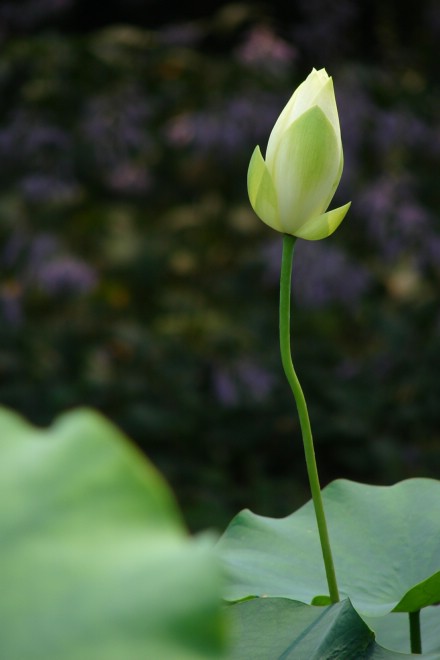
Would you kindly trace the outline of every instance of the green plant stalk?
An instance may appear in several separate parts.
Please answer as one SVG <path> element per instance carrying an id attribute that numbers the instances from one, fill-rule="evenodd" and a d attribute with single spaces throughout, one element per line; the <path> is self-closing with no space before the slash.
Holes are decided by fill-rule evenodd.
<path id="1" fill-rule="evenodd" d="M 411 653 L 416 654 L 422 654 L 422 640 L 421 636 L 420 615 L 420 610 L 413 612 L 409 612 L 410 641 Z"/>
<path id="2" fill-rule="evenodd" d="M 280 298 L 279 321 L 281 359 L 285 374 L 295 399 L 300 422 L 308 476 L 316 518 L 327 580 L 331 602 L 335 603 L 340 601 L 326 520 L 324 510 L 310 423 L 306 401 L 299 381 L 293 366 L 291 354 L 290 327 L 290 313 L 292 262 L 296 238 L 290 235 L 283 235 L 283 246 L 280 281 Z"/>

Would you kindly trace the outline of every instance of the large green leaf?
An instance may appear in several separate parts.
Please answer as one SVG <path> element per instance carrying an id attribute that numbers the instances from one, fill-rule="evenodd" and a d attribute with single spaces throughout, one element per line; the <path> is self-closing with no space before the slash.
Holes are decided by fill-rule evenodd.
<path id="1" fill-rule="evenodd" d="M 364 619 L 369 626 L 375 633 L 378 643 L 387 648 L 409 654 L 410 648 L 409 621 L 407 613 L 394 612 L 382 617 L 364 617 Z M 431 606 L 421 610 L 420 617 L 423 653 L 429 652 L 435 655 L 436 658 L 440 658 L 440 606 Z"/>
<path id="2" fill-rule="evenodd" d="M 410 657 L 416 658 L 421 655 L 403 655 L 397 652 L 385 649 L 375 642 L 373 633 L 355 611 L 348 600 L 328 607 L 315 607 L 283 598 L 257 598 L 229 606 L 233 633 L 233 649 L 230 660 L 364 660 L 397 660 Z M 438 655 L 431 655 L 429 660 L 438 660 Z"/>
<path id="3" fill-rule="evenodd" d="M 221 657 L 223 627 L 219 604 L 219 579 L 217 563 L 209 539 L 191 541 L 186 533 L 172 495 L 161 477 L 145 458 L 112 426 L 95 412 L 79 411 L 62 416 L 49 430 L 37 430 L 12 413 L 2 410 L 0 417 L 0 657 L 7 660 L 109 660 L 160 658 L 171 660 L 189 660 Z"/>
<path id="4" fill-rule="evenodd" d="M 389 487 L 366 485 L 344 480 L 335 481 L 322 490 L 341 597 L 349 597 L 357 611 L 368 616 L 380 616 L 393 611 L 413 611 L 440 601 L 440 482 L 428 479 L 410 479 Z M 225 596 L 228 600 L 238 600 L 248 596 L 263 595 L 291 598 L 309 604 L 317 597 L 328 593 L 312 504 L 309 502 L 291 516 L 281 519 L 266 518 L 244 511 L 234 518 L 218 544 L 218 551 L 222 559 L 227 577 Z"/>

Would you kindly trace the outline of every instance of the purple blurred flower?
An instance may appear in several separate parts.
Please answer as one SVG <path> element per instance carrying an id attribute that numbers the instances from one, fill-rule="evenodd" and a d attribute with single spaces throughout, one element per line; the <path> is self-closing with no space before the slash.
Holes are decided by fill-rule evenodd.
<path id="1" fill-rule="evenodd" d="M 58 127 L 44 124 L 38 124 L 36 118 L 26 125 L 25 140 L 26 148 L 29 153 L 33 154 L 40 151 L 45 148 L 54 149 L 65 152 L 71 148 L 71 137 Z"/>
<path id="2" fill-rule="evenodd" d="M 134 87 L 129 87 L 117 92 L 92 98 L 86 105 L 80 124 L 81 132 L 89 145 L 95 169 L 108 186 L 119 192 L 140 193 L 149 189 L 151 185 L 151 176 L 147 165 L 155 151 L 153 136 L 148 124 L 152 110 L 144 95 Z"/>
<path id="3" fill-rule="evenodd" d="M 213 374 L 213 385 L 214 393 L 218 401 L 225 406 L 232 406 L 236 404 L 239 398 L 237 385 L 232 375 L 225 370 L 226 369 L 214 369 Z"/>
<path id="4" fill-rule="evenodd" d="M 36 270 L 54 256 L 59 248 L 59 241 L 53 234 L 47 233 L 42 233 L 32 238 L 28 232 L 17 230 L 7 239 L 3 248 L 0 258 L 0 264 L 4 270 L 6 268 L 11 269 L 20 268 L 23 276 L 24 280 L 33 281 Z"/>
<path id="5" fill-rule="evenodd" d="M 0 264 L 5 268 L 17 271 L 16 279 L 18 288 L 12 288 L 12 294 L 7 296 L 9 289 L 1 292 L 3 301 L 13 302 L 13 295 L 19 289 L 21 295 L 38 288 L 50 296 L 66 293 L 75 294 L 82 294 L 90 292 L 97 284 L 97 275 L 93 268 L 80 259 L 64 253 L 58 238 L 49 233 L 42 233 L 34 237 L 18 231 L 9 238 L 0 256 Z"/>
<path id="6" fill-rule="evenodd" d="M 429 222 L 429 213 L 414 200 L 406 200 L 399 208 L 398 219 L 399 229 L 405 237 L 409 237 L 409 238 L 422 236 L 428 228 Z"/>
<path id="7" fill-rule="evenodd" d="M 0 172 L 3 168 L 5 178 L 21 176 L 16 184 L 22 196 L 28 201 L 34 203 L 71 203 L 77 200 L 82 191 L 73 174 L 73 158 L 72 139 L 66 132 L 58 127 L 49 124 L 43 119 L 25 111 L 20 111 L 15 115 L 10 123 L 0 131 Z"/>
<path id="8" fill-rule="evenodd" d="M 284 73 L 296 57 L 296 49 L 278 36 L 267 26 L 260 25 L 253 28 L 247 35 L 244 42 L 236 51 L 237 59 L 242 63 L 252 68 L 260 70 L 262 69 L 272 74 L 277 74 Z"/>
<path id="9" fill-rule="evenodd" d="M 274 387 L 275 381 L 273 375 L 260 365 L 250 360 L 244 359 L 238 361 L 236 364 L 214 369 L 213 374 L 213 384 L 214 392 L 219 402 L 226 406 L 231 406 L 236 405 L 247 399 L 257 402 L 263 402 L 269 395 Z"/>
<path id="10" fill-rule="evenodd" d="M 33 239 L 28 248 L 26 264 L 23 269 L 23 280 L 28 288 L 38 287 L 48 295 L 58 295 L 63 293 L 78 294 L 88 293 L 96 286 L 97 276 L 91 266 L 87 265 L 84 261 L 62 253 L 61 247 L 58 239 L 51 234 L 41 234 Z"/>
<path id="11" fill-rule="evenodd" d="M 372 275 L 365 267 L 352 261 L 347 254 L 334 245 L 322 245 L 318 242 L 300 241 L 296 248 L 293 270 L 292 288 L 295 296 L 301 305 L 311 308 L 321 308 L 334 303 L 350 306 L 358 302 L 368 289 L 372 281 Z M 281 248 L 280 241 L 269 243 L 263 252 L 266 263 L 266 278 L 268 282 L 278 282 L 280 269 L 281 255 Z"/>
<path id="12" fill-rule="evenodd" d="M 82 261 L 71 257 L 59 257 L 42 266 L 36 274 L 36 282 L 46 294 L 50 295 L 71 294 L 82 294 L 90 292 L 96 285 L 97 280 L 96 275 L 92 268 Z"/>
<path id="13" fill-rule="evenodd" d="M 96 160 L 100 166 L 107 167 L 109 163 L 113 165 L 122 159 L 127 160 L 133 153 L 137 154 L 151 148 L 151 137 L 147 125 L 152 112 L 144 94 L 131 86 L 117 92 L 94 97 L 86 104 L 83 117 L 80 123 L 85 139 L 92 144 Z"/>
<path id="14" fill-rule="evenodd" d="M 63 180 L 54 176 L 41 173 L 34 173 L 26 176 L 22 179 L 19 185 L 24 196 L 29 202 L 35 202 L 68 203 L 77 200 L 81 193 L 80 186 L 73 181 Z"/>
<path id="15" fill-rule="evenodd" d="M 34 166 L 51 165 L 55 161 L 58 170 L 62 163 L 65 169 L 70 163 L 72 143 L 71 138 L 65 131 L 58 127 L 45 123 L 44 119 L 25 111 L 19 111 L 14 116 L 11 122 L 0 130 L 0 167 L 10 168 L 11 163 L 17 163 Z"/>
<path id="16" fill-rule="evenodd" d="M 253 400 L 258 401 L 264 401 L 271 392 L 275 383 L 273 375 L 260 365 L 253 361 L 243 359 L 237 365 L 237 372 L 239 380 Z"/>
<path id="17" fill-rule="evenodd" d="M 39 268 L 55 256 L 60 247 L 59 240 L 55 235 L 48 233 L 41 233 L 29 240 L 28 239 L 27 256 L 27 265 L 26 269 L 30 280 L 33 280 Z"/>
<path id="18" fill-rule="evenodd" d="M 114 190 L 121 193 L 136 194 L 144 193 L 150 189 L 152 184 L 152 178 L 150 172 L 144 167 L 128 162 L 121 162 L 112 169 L 106 178 L 108 185 Z"/>
<path id="19" fill-rule="evenodd" d="M 408 251 L 414 252 L 416 247 L 420 257 L 427 246 L 435 235 L 432 219 L 429 212 L 416 200 L 410 176 L 385 176 L 374 181 L 362 191 L 358 203 L 359 211 L 365 219 L 365 225 L 369 236 L 374 242 L 386 259 L 397 259 Z"/>
<path id="20" fill-rule="evenodd" d="M 202 111 L 184 113 L 172 119 L 165 130 L 169 143 L 176 147 L 191 146 L 202 151 L 216 150 L 222 156 L 234 154 L 244 145 L 252 144 L 257 140 L 264 139 L 277 116 L 281 102 L 277 96 L 269 93 L 258 91 L 243 97 L 237 96 L 225 100 L 214 107 L 209 107 Z"/>
<path id="21" fill-rule="evenodd" d="M 358 302 L 370 286 L 372 278 L 370 273 L 365 267 L 352 261 L 348 255 L 336 246 L 323 245 L 319 243 L 301 242 L 294 266 L 292 287 L 294 293 L 301 304 L 308 307 L 319 308 L 332 303 L 339 303 L 346 306 L 350 306 Z"/>
<path id="22" fill-rule="evenodd" d="M 358 207 L 362 216 L 365 220 L 365 226 L 367 231 L 367 235 L 371 238 L 386 258 L 395 258 L 401 250 L 401 239 L 400 235 L 390 231 L 389 217 L 396 212 L 396 197 L 395 193 L 396 183 L 391 177 L 382 177 L 366 187 L 361 193 L 358 200 Z"/>
<path id="23" fill-rule="evenodd" d="M 373 122 L 373 133 L 372 137 L 379 154 L 385 154 L 394 148 L 402 149 L 403 147 L 412 151 L 417 150 L 422 153 L 428 153 L 435 156 L 439 154 L 439 148 L 440 144 L 438 130 L 434 130 L 420 119 L 405 109 L 387 109 L 375 108 L 372 118 Z"/>

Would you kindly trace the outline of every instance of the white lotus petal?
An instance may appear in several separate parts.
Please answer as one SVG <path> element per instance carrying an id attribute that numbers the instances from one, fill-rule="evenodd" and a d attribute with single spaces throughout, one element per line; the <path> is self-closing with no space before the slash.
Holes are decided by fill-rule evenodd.
<path id="1" fill-rule="evenodd" d="M 314 104 L 318 105 L 323 111 L 327 118 L 331 122 L 339 143 L 341 140 L 339 118 L 336 103 L 332 78 L 328 78 L 325 84 L 321 88 L 314 100 Z"/>
<path id="2" fill-rule="evenodd" d="M 297 118 L 315 104 L 314 99 L 318 96 L 320 91 L 329 79 L 327 74 L 324 69 L 317 71 L 314 68 L 305 81 L 297 88 L 284 108 L 275 124 L 269 137 L 266 153 L 266 162 L 270 170 L 274 159 L 276 150 L 282 138 L 283 134 Z"/>
<path id="3" fill-rule="evenodd" d="M 325 204 L 334 187 L 340 163 L 337 140 L 332 126 L 320 108 L 315 106 L 299 117 L 285 134 L 278 148 L 271 173 L 278 200 L 279 220 L 284 231 L 294 234 L 296 227 L 303 225 L 306 220 L 321 215 L 326 209 Z"/>
<path id="4" fill-rule="evenodd" d="M 325 213 L 339 184 L 343 168 L 343 153 L 339 120 L 332 79 L 324 68 L 319 70 L 313 69 L 307 78 L 294 92 L 278 118 L 269 137 L 265 161 L 258 147 L 254 152 L 249 168 L 248 187 L 251 203 L 258 216 L 267 224 L 276 230 L 314 240 L 331 234 L 347 212 L 349 204 L 341 210 Z"/>
<path id="5" fill-rule="evenodd" d="M 313 219 L 306 222 L 303 227 L 298 228 L 295 233 L 295 236 L 308 240 L 319 240 L 327 237 L 333 233 L 341 223 L 349 209 L 352 203 L 350 202 L 343 206 L 323 214 Z"/>
<path id="6" fill-rule="evenodd" d="M 266 166 L 259 147 L 257 146 L 254 151 L 249 165 L 247 181 L 248 187 L 248 193 L 251 204 L 255 212 L 261 220 L 274 229 L 278 231 L 282 231 L 278 215 L 278 206 L 276 193 L 271 176 Z"/>
<path id="7" fill-rule="evenodd" d="M 328 83 L 329 78 L 324 69 L 319 71 L 313 70 L 306 80 L 298 88 L 294 111 L 291 118 L 293 121 L 310 108 L 317 104 L 316 99 L 325 85 Z"/>

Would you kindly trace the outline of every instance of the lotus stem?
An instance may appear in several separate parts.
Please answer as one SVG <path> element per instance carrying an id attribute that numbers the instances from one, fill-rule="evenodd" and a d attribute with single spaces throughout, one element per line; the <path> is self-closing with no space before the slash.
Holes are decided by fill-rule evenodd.
<path id="1" fill-rule="evenodd" d="M 279 318 L 281 358 L 285 374 L 292 391 L 295 400 L 300 422 L 308 476 L 316 518 L 327 580 L 331 603 L 335 603 L 340 600 L 324 509 L 311 428 L 306 401 L 292 362 L 290 332 L 290 317 L 292 262 L 296 238 L 286 234 L 283 238 L 283 246 L 280 283 L 280 313 Z"/>

